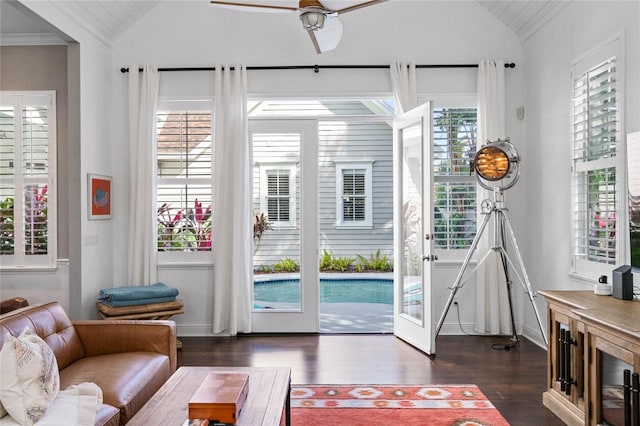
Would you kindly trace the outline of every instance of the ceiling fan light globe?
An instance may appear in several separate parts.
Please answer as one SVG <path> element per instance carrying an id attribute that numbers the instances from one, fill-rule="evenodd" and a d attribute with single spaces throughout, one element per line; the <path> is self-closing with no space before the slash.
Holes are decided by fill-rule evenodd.
<path id="1" fill-rule="evenodd" d="M 300 18 L 303 24 L 304 30 L 311 30 L 313 31 L 324 28 L 325 14 L 321 12 L 312 11 L 308 11 L 301 14 Z"/>

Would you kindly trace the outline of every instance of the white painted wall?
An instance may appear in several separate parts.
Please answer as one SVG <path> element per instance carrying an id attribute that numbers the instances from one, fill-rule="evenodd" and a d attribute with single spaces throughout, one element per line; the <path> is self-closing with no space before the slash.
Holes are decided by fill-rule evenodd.
<path id="1" fill-rule="evenodd" d="M 54 299 L 68 302 L 73 317 L 95 318 L 94 304 L 100 288 L 125 284 L 127 251 L 124 238 L 115 238 L 125 232 L 128 224 L 127 117 L 127 76 L 118 72 L 121 66 L 146 63 L 171 67 L 243 63 L 247 65 L 387 64 L 394 60 L 411 60 L 418 64 L 451 63 L 476 63 L 485 57 L 516 62 L 517 68 L 507 71 L 508 133 L 524 158 L 521 182 L 507 194 L 511 218 L 534 289 L 591 287 L 568 276 L 569 248 L 569 71 L 571 61 L 596 45 L 603 38 L 607 39 L 624 30 L 626 38 L 626 131 L 640 130 L 640 76 L 639 7 L 638 2 L 571 2 L 555 19 L 522 44 L 516 36 L 471 1 L 412 1 L 396 0 L 342 16 L 345 32 L 337 50 L 317 56 L 296 17 L 279 14 L 253 14 L 213 8 L 207 2 L 163 1 L 110 46 L 63 13 L 50 1 L 24 0 L 27 6 L 78 41 L 78 68 L 69 70 L 71 78 L 77 74 L 78 86 L 68 89 L 80 94 L 80 130 L 75 141 L 77 165 L 70 173 L 71 205 L 77 207 L 69 223 L 79 223 L 79 231 L 71 236 L 69 265 L 58 269 L 69 277 L 25 273 L 16 278 L 14 289 L 21 289 L 23 281 L 34 289 L 32 303 Z M 250 71 L 249 86 L 250 94 L 279 96 L 390 93 L 390 79 L 387 70 L 325 70 L 317 74 L 310 71 Z M 160 279 L 179 289 L 187 305 L 187 313 L 176 318 L 181 335 L 207 335 L 211 327 L 210 266 L 165 267 L 159 268 Z M 475 70 L 418 70 L 418 89 L 425 100 L 437 94 L 475 92 Z M 86 219 L 86 176 L 86 172 L 114 175 L 114 217 L 111 221 L 91 222 Z M 212 76 L 207 73 L 166 73 L 162 75 L 161 94 L 175 93 L 212 95 Z M 436 295 L 442 306 L 459 265 L 446 263 L 436 271 Z M 526 334 L 535 339 L 539 334 L 530 309 L 521 291 L 517 291 L 517 314 Z M 462 324 L 473 322 L 473 285 L 469 285 L 459 292 Z M 442 332 L 459 332 L 454 315 L 450 314 Z M 515 119 L 516 107 L 526 106 L 525 121 Z M 540 310 L 544 311 L 544 301 L 536 301 Z"/>
<path id="2" fill-rule="evenodd" d="M 525 178 L 521 187 L 526 195 L 522 218 L 526 228 L 521 244 L 526 264 L 530 265 L 530 278 L 538 289 L 592 289 L 597 277 L 580 280 L 569 276 L 571 232 L 570 223 L 570 137 L 571 63 L 595 47 L 621 34 L 625 34 L 626 89 L 624 93 L 626 101 L 624 119 L 627 132 L 639 131 L 640 124 L 640 3 L 633 1 L 607 1 L 583 2 L 572 2 L 551 22 L 523 44 L 524 54 L 524 86 L 526 94 L 524 170 Z M 524 321 L 528 334 L 536 325 L 529 309 Z M 535 301 L 542 313 L 546 307 L 543 299 Z"/>
<path id="3" fill-rule="evenodd" d="M 482 59 L 503 59 L 517 64 L 516 68 L 507 71 L 509 102 L 508 126 L 514 142 L 522 141 L 522 123 L 515 120 L 515 108 L 523 104 L 521 57 L 522 49 L 516 36 L 472 1 L 436 1 L 422 2 L 397 0 L 343 15 L 341 19 L 345 29 L 341 43 L 335 51 L 317 56 L 296 15 L 245 13 L 212 7 L 207 2 L 163 1 L 115 42 L 113 52 L 114 71 L 123 66 L 148 63 L 163 67 L 208 67 L 217 65 L 242 63 L 248 66 L 277 65 L 350 64 L 388 64 L 395 60 L 413 61 L 417 64 L 476 63 Z M 248 71 L 249 96 L 351 95 L 390 94 L 391 88 L 389 70 L 322 70 L 318 73 L 297 70 L 293 71 Z M 174 318 L 182 335 L 209 334 L 211 319 L 210 270 L 203 266 L 189 268 L 164 266 L 159 269 L 159 280 L 178 288 L 186 298 L 186 314 Z M 418 70 L 418 89 L 423 99 L 455 93 L 469 94 L 476 92 L 476 71 L 472 69 Z M 180 94 L 186 98 L 213 95 L 213 74 L 205 72 L 161 72 L 160 97 Z M 117 144 L 114 152 L 126 152 L 126 75 L 114 72 L 115 110 L 113 142 Z M 447 289 L 461 265 L 445 263 L 435 272 L 437 317 L 441 314 L 448 293 Z M 468 328 L 473 320 L 474 288 L 470 285 L 459 293 L 461 320 Z M 123 242 L 115 241 L 115 283 L 123 283 L 127 252 Z M 461 333 L 452 310 L 442 333 Z M 124 165 L 114 158 L 117 176 L 125 176 Z"/>

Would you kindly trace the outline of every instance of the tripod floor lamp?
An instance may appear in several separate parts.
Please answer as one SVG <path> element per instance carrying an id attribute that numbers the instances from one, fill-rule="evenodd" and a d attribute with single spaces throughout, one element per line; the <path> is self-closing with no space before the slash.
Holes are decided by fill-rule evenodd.
<path id="1" fill-rule="evenodd" d="M 536 306 L 534 302 L 534 294 L 521 257 L 516 239 L 507 214 L 504 199 L 504 190 L 508 189 L 515 185 L 519 177 L 519 166 L 520 158 L 508 137 L 506 140 L 489 141 L 476 153 L 472 162 L 472 166 L 475 170 L 478 183 L 484 188 L 493 191 L 493 199 L 484 199 L 481 204 L 481 212 L 484 217 L 478 229 L 460 270 L 450 290 L 450 294 L 443 312 L 437 324 L 436 337 L 440 332 L 444 321 L 458 291 L 464 283 L 463 279 L 470 261 L 489 222 L 493 219 L 493 238 L 492 245 L 476 265 L 472 272 L 476 271 L 492 253 L 496 253 L 500 258 L 505 277 L 512 333 L 511 337 L 515 344 L 518 340 L 514 317 L 510 271 L 516 276 L 528 295 L 544 340 L 548 344 L 547 338 Z M 509 242 L 515 255 L 517 266 L 507 251 L 507 242 Z"/>

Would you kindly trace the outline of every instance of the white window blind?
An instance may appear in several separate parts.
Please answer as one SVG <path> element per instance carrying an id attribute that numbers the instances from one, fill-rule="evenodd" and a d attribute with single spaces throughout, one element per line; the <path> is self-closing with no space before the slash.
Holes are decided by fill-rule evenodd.
<path id="1" fill-rule="evenodd" d="M 434 108 L 433 137 L 434 205 L 434 225 L 435 247 L 441 249 L 466 249 L 470 247 L 476 232 L 476 183 L 475 178 L 470 172 L 470 160 L 476 150 L 477 122 L 477 108 L 456 108 Z"/>
<path id="2" fill-rule="evenodd" d="M 619 124 L 618 119 L 619 110 L 616 91 L 617 80 L 616 71 L 616 57 L 611 57 L 582 73 L 574 75 L 573 82 L 573 244 L 574 268 L 579 271 L 581 262 L 592 262 L 612 265 L 617 263 L 617 228 L 618 210 L 617 157 Z"/>
<path id="3" fill-rule="evenodd" d="M 56 247 L 55 150 L 55 92 L 2 92 L 0 110 L 0 249 L 2 267 L 54 267 L 56 259 Z"/>
<path id="4" fill-rule="evenodd" d="M 173 251 L 183 252 L 211 250 L 212 178 L 212 159 L 213 151 L 211 131 L 211 110 L 180 109 L 180 102 L 173 102 L 170 109 L 159 108 L 156 117 L 157 147 L 157 243 L 158 251 Z"/>

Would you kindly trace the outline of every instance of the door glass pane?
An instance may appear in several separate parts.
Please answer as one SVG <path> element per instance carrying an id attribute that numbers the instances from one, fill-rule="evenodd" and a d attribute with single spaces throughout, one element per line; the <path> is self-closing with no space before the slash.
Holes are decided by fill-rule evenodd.
<path id="1" fill-rule="evenodd" d="M 402 288 L 403 304 L 402 313 L 422 322 L 423 302 L 422 274 L 423 270 L 422 251 L 423 238 L 422 196 L 423 192 L 422 181 L 422 165 L 421 126 L 419 122 L 402 130 L 402 207 L 403 211 L 402 226 L 402 242 L 403 246 L 402 259 Z"/>
<path id="2" fill-rule="evenodd" d="M 301 257 L 299 213 L 300 187 L 300 147 L 301 135 L 297 133 L 252 133 L 252 139 L 254 166 L 253 190 L 254 196 L 254 288 L 253 302 L 254 310 L 265 311 L 290 310 L 301 311 L 300 261 Z"/>

